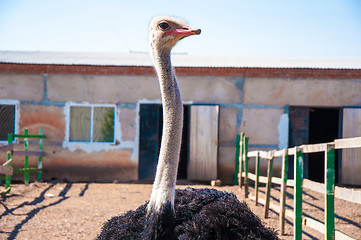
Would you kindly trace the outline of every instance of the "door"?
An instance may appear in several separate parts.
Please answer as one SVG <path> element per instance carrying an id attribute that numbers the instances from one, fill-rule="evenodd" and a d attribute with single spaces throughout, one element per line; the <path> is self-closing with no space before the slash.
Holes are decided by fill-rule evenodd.
<path id="1" fill-rule="evenodd" d="M 342 149 L 342 168 L 341 172 L 342 184 L 361 185 L 361 151 L 360 147 L 355 149 Z M 344 138 L 361 137 L 361 108 L 343 108 L 343 116 L 342 137 Z"/>
<path id="2" fill-rule="evenodd" d="M 155 175 L 159 151 L 160 133 L 160 126 L 161 110 L 159 104 L 141 104 L 139 113 L 140 123 L 139 151 L 139 155 L 138 178 L 141 180 L 153 180 Z"/>
<path id="3" fill-rule="evenodd" d="M 311 107 L 309 115 L 309 139 L 308 143 L 311 144 L 323 143 L 332 142 L 339 137 L 339 129 L 340 127 L 339 122 L 340 108 L 315 108 Z M 305 171 L 308 171 L 308 179 L 319 182 L 324 183 L 325 181 L 324 174 L 325 170 L 325 164 L 324 155 L 323 151 L 318 153 L 312 153 L 308 154 L 308 168 L 305 168 Z M 335 180 L 338 184 L 338 163 L 338 153 L 336 150 L 335 155 Z"/>
<path id="4" fill-rule="evenodd" d="M 299 146 L 303 144 L 312 144 L 332 142 L 339 137 L 339 131 L 340 127 L 339 122 L 340 108 L 303 107 L 291 106 L 289 108 L 289 147 Z M 324 153 L 318 152 L 320 153 L 310 153 L 304 155 L 304 177 L 317 182 L 324 182 Z M 289 178 L 293 178 L 293 161 L 290 161 L 289 166 Z M 338 182 L 338 164 L 335 165 L 336 177 L 336 182 Z M 335 159 L 338 159 L 338 155 L 336 151 Z"/>
<path id="5" fill-rule="evenodd" d="M 218 128 L 219 110 L 219 106 L 205 106 L 195 105 L 191 106 L 190 117 L 190 148 L 188 170 L 188 180 L 208 181 L 217 179 L 217 170 L 218 148 Z"/>
<path id="6" fill-rule="evenodd" d="M 153 180 L 155 175 L 158 158 L 161 142 L 163 119 L 162 105 L 158 104 L 141 104 L 139 114 L 139 129 L 140 133 L 139 140 L 139 158 L 138 175 L 140 180 Z M 184 118 L 183 125 L 182 142 L 178 170 L 177 179 L 187 179 L 187 168 L 189 153 L 189 127 L 190 123 L 189 116 L 189 106 L 184 104 Z"/>

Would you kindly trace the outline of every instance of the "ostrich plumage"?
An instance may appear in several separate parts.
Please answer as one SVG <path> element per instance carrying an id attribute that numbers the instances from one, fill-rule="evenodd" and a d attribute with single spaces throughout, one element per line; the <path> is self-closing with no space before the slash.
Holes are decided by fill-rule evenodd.
<path id="1" fill-rule="evenodd" d="M 261 221 L 248 207 L 246 203 L 239 201 L 235 195 L 213 189 L 199 189 L 187 188 L 183 190 L 175 189 L 180 150 L 183 119 L 183 106 L 180 92 L 171 63 L 170 51 L 180 39 L 193 35 L 199 35 L 201 30 L 188 27 L 182 20 L 161 16 L 153 19 L 150 25 L 150 45 L 152 58 L 159 80 L 163 106 L 163 132 L 156 174 L 151 195 L 149 202 L 144 204 L 134 211 L 130 211 L 120 216 L 114 217 L 104 224 L 98 239 L 147 239 L 152 240 L 195 239 L 213 240 L 220 239 L 278 239 L 276 233 L 263 225 Z"/>
<path id="2" fill-rule="evenodd" d="M 246 203 L 240 202 L 234 194 L 213 189 L 201 189 L 187 188 L 182 190 L 177 189 L 174 206 L 175 214 L 175 234 L 179 240 L 191 240 L 195 239 L 204 240 L 239 240 L 262 239 L 278 239 L 274 231 L 264 226 L 261 221 L 249 208 Z M 116 240 L 125 239 L 141 240 L 146 239 L 151 239 L 144 230 L 145 219 L 147 203 L 134 211 L 130 211 L 120 216 L 114 217 L 105 224 L 101 233 L 98 239 L 112 239 Z M 166 238 L 152 238 L 155 239 L 168 239 Z"/>

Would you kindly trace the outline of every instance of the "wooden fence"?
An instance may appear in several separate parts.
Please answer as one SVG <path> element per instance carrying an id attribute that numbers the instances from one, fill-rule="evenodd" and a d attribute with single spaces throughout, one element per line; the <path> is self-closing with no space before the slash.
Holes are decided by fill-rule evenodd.
<path id="1" fill-rule="evenodd" d="M 264 217 L 267 218 L 270 207 L 275 211 L 279 213 L 279 219 L 280 235 L 284 234 L 285 215 L 293 218 L 294 224 L 294 239 L 301 239 L 302 235 L 302 225 L 306 225 L 324 234 L 326 239 L 353 239 L 342 232 L 335 230 L 335 222 L 334 197 L 355 203 L 361 204 L 361 191 L 355 191 L 350 189 L 335 187 L 335 149 L 357 148 L 361 148 L 361 137 L 344 139 L 338 139 L 333 142 L 327 143 L 304 145 L 282 150 L 260 151 L 254 151 L 248 152 L 248 138 L 242 134 L 241 137 L 237 137 L 236 164 L 236 168 L 235 183 L 238 183 L 240 187 L 244 187 L 245 197 L 249 197 L 255 201 L 256 205 L 260 202 L 264 205 Z M 308 217 L 302 216 L 302 191 L 303 187 L 321 193 L 325 195 L 325 222 L 323 223 Z M 325 152 L 325 184 L 319 183 L 303 178 L 303 154 Z M 294 187 L 294 211 L 285 211 L 286 187 Z M 281 186 L 280 197 L 280 205 L 270 204 L 271 184 L 276 184 Z M 273 177 L 273 160 L 277 157 L 282 157 L 282 169 L 281 178 Z M 294 156 L 294 180 L 287 179 L 289 156 Z M 260 159 L 268 160 L 267 176 L 260 176 Z M 262 199 L 258 197 L 258 191 L 259 183 L 266 183 L 266 198 Z M 255 181 L 255 191 L 254 196 L 249 196 L 248 188 L 249 180 Z M 255 168 L 255 173 L 250 173 L 248 166 L 249 159 L 254 157 L 256 161 Z"/>
<path id="2" fill-rule="evenodd" d="M 38 180 L 41 181 L 42 179 L 42 159 L 44 155 L 45 157 L 45 152 L 43 152 L 43 140 L 45 137 L 41 128 L 39 134 L 39 135 L 28 135 L 28 129 L 24 129 L 24 135 L 9 133 L 8 136 L 8 144 L 0 147 L 0 151 L 7 151 L 7 160 L 4 164 L 0 165 L 0 174 L 5 175 L 5 190 L 1 192 L 3 196 L 10 192 L 11 189 L 10 185 L 11 181 L 11 176 L 15 173 L 20 173 L 24 174 L 24 184 L 27 185 L 29 184 L 29 172 L 38 172 Z M 24 156 L 24 168 L 20 169 L 13 169 L 12 164 L 13 156 Z M 39 151 L 29 151 L 29 138 L 35 138 L 39 139 Z M 24 139 L 24 151 L 18 150 L 14 150 L 15 144 L 14 142 L 15 138 Z M 33 156 L 38 157 L 38 164 L 37 168 L 29 168 L 29 156 Z"/>

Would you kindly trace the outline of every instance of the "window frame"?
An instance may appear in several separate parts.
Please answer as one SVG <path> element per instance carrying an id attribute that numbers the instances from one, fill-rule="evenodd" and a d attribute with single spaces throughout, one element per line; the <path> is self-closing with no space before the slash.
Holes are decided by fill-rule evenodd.
<path id="1" fill-rule="evenodd" d="M 116 104 L 100 104 L 80 103 L 72 103 L 68 105 L 67 113 L 66 134 L 66 142 L 69 144 L 93 144 L 91 145 L 98 144 L 114 144 L 117 142 L 116 137 L 117 117 L 117 108 Z M 113 137 L 113 141 L 111 142 L 103 142 L 93 141 L 93 131 L 94 125 L 93 127 L 94 119 L 94 108 L 97 107 L 106 107 L 113 108 L 114 110 L 114 116 Z M 91 110 L 90 115 L 90 141 L 71 141 L 70 138 L 70 112 L 71 107 L 90 107 Z"/>
<path id="2" fill-rule="evenodd" d="M 14 134 L 16 134 L 18 133 L 19 123 L 19 102 L 18 100 L 0 99 L 0 105 L 13 105 L 15 106 L 14 121 Z M 8 143 L 8 141 L 6 140 L 0 140 L 0 143 Z"/>

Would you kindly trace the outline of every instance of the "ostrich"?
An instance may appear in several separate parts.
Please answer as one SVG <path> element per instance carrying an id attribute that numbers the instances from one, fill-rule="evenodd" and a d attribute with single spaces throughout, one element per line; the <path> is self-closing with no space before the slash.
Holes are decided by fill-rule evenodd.
<path id="1" fill-rule="evenodd" d="M 183 106 L 180 92 L 171 63 L 171 50 L 179 40 L 192 35 L 199 35 L 201 30 L 188 27 L 182 20 L 162 16 L 152 19 L 150 26 L 150 45 L 152 58 L 159 80 L 163 106 L 163 133 L 156 174 L 149 203 L 144 204 L 134 211 L 130 211 L 120 216 L 114 217 L 104 224 L 98 239 L 150 239 L 154 240 L 193 239 L 278 239 L 274 231 L 263 226 L 259 218 L 251 212 L 246 203 L 240 202 L 234 194 L 211 189 L 199 189 L 187 188 L 183 190 L 176 190 L 175 188 L 181 141 L 183 118 Z"/>

